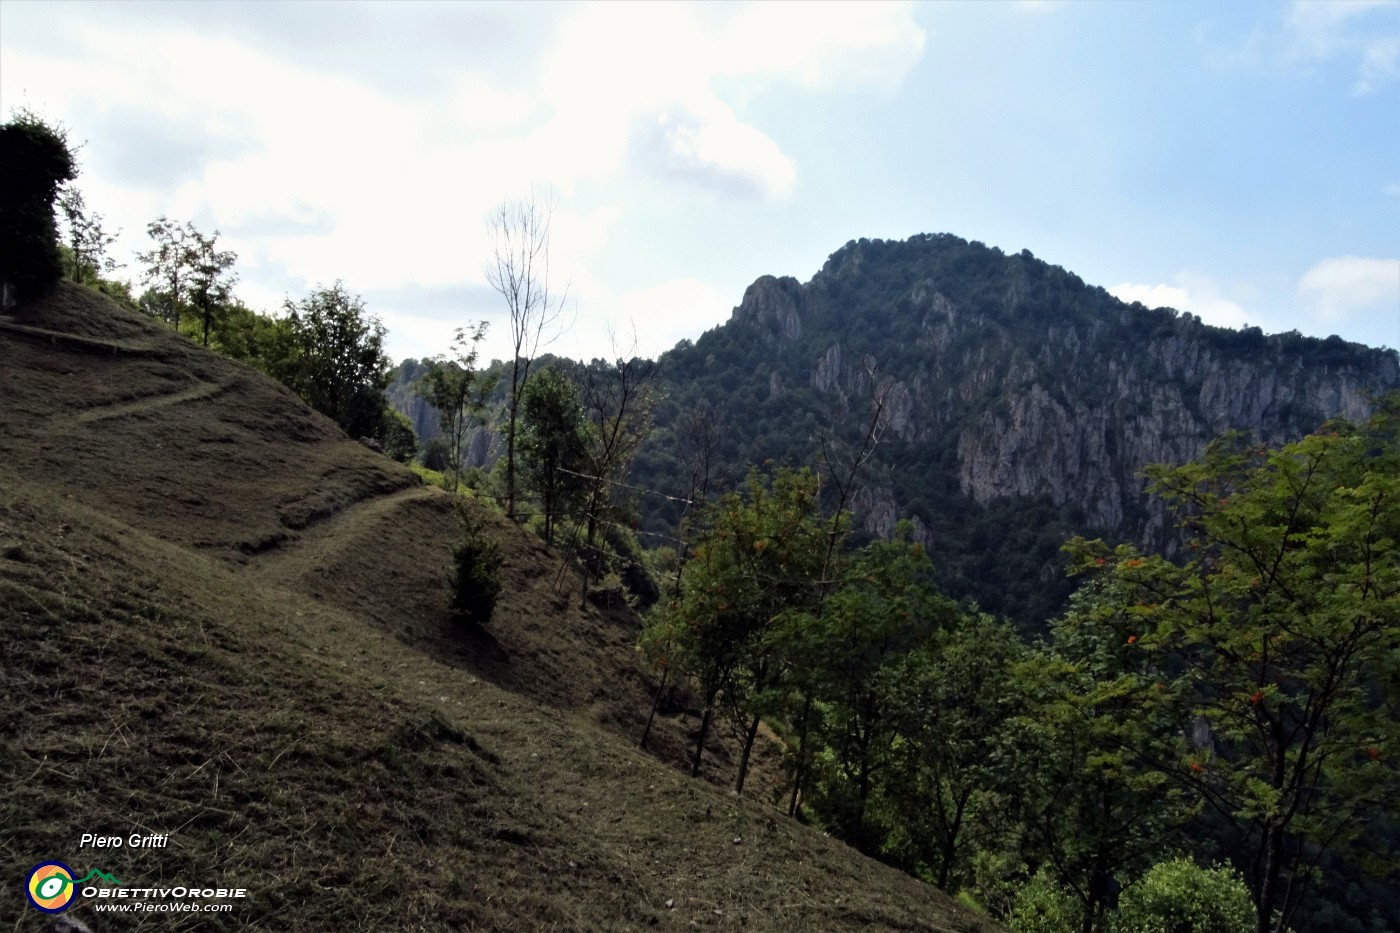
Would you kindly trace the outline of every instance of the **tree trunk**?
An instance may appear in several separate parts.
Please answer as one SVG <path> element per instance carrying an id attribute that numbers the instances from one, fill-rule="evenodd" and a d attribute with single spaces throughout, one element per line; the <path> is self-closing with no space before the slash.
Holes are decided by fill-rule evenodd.
<path id="1" fill-rule="evenodd" d="M 736 784 L 736 794 L 742 795 L 752 749 L 754 745 L 761 717 L 756 713 L 746 731 L 744 744 L 741 756 Z"/>
<path id="2" fill-rule="evenodd" d="M 702 715 L 702 720 L 693 757 L 691 776 L 696 778 L 700 772 L 704 745 L 711 723 L 713 714 L 712 709 L 713 698 L 709 701 Z"/>
<path id="3" fill-rule="evenodd" d="M 651 729 L 666 687 L 669 676 L 669 667 L 663 670 L 662 677 L 656 691 L 650 713 L 639 744 L 640 748 L 645 750 Z"/>
<path id="4" fill-rule="evenodd" d="M 1283 838 L 1283 828 L 1279 826 L 1270 826 L 1265 832 L 1264 837 L 1261 841 L 1262 850 L 1262 861 L 1259 872 L 1259 885 L 1255 903 L 1257 914 L 1256 929 L 1257 933 L 1270 933 L 1273 929 L 1273 916 L 1277 900 L 1277 890 L 1282 860 Z"/>
<path id="5" fill-rule="evenodd" d="M 811 693 L 804 695 L 804 701 L 798 729 L 798 759 L 794 774 L 792 790 L 788 810 L 789 817 L 796 817 L 798 812 L 801 786 L 805 776 L 807 757 L 807 742 L 809 726 L 809 719 L 812 702 Z"/>
<path id="6" fill-rule="evenodd" d="M 512 372 L 512 384 L 507 436 L 506 506 L 507 518 L 515 521 L 515 454 L 517 413 L 521 391 L 520 358 L 518 353 L 514 360 Z"/>
<path id="7" fill-rule="evenodd" d="M 947 891 L 956 852 L 957 840 L 967 803 L 970 797 L 971 789 L 966 787 L 958 797 L 952 818 L 948 822 L 940 848 L 941 860 L 936 885 L 941 890 Z"/>

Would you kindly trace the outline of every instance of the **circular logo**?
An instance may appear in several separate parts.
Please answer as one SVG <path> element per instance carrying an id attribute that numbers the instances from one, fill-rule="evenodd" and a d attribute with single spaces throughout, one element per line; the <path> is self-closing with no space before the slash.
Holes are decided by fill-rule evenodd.
<path id="1" fill-rule="evenodd" d="M 37 864 L 29 873 L 26 885 L 26 892 L 31 905 L 42 912 L 51 913 L 60 913 L 70 906 L 75 894 L 75 887 L 71 869 L 62 863 L 53 861 Z"/>

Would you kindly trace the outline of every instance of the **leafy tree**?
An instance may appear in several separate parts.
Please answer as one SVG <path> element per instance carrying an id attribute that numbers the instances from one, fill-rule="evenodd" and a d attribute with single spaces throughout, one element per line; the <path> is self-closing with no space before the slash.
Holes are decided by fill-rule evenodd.
<path id="1" fill-rule="evenodd" d="M 418 447 L 418 438 L 410 420 L 401 413 L 391 408 L 386 408 L 384 415 L 383 449 L 386 455 L 401 463 L 408 463 L 414 458 Z"/>
<path id="2" fill-rule="evenodd" d="M 533 358 L 546 334 L 557 322 L 566 296 L 551 292 L 549 247 L 553 202 L 533 191 L 527 199 L 501 203 L 486 219 L 493 246 L 492 259 L 485 270 L 488 282 L 506 300 L 513 351 L 507 406 L 506 443 L 506 513 L 513 519 L 515 514 L 517 433 L 521 397 Z"/>
<path id="3" fill-rule="evenodd" d="M 1138 623 L 1140 645 L 1179 671 L 1177 722 L 1196 724 L 1160 767 L 1197 792 L 1230 828 L 1250 886 L 1259 932 L 1287 930 L 1315 867 L 1328 850 L 1345 851 L 1362 867 L 1394 872 L 1382 835 L 1395 832 L 1400 666 L 1400 473 L 1400 396 L 1391 395 L 1364 429 L 1340 422 L 1276 451 L 1249 444 L 1236 434 L 1215 443 L 1194 464 L 1150 469 L 1154 489 L 1182 516 L 1191 537 L 1188 559 L 1181 565 L 1123 546 L 1111 552 L 1100 543 L 1074 542 L 1082 566 L 1111 575 L 1131 596 L 1124 609 Z"/>
<path id="4" fill-rule="evenodd" d="M 188 286 L 192 304 L 201 315 L 203 344 L 208 347 L 211 321 L 232 300 L 232 285 L 237 279 L 231 268 L 238 257 L 234 252 L 216 250 L 219 231 L 207 237 L 200 233 L 191 225 L 187 225 L 189 247 L 188 260 Z"/>
<path id="5" fill-rule="evenodd" d="M 1174 743 L 1179 723 L 1171 714 L 1164 674 L 1141 649 L 1133 618 L 1125 609 L 1121 586 L 1084 586 L 1072 599 L 1070 611 L 1051 625 L 1052 642 L 1014 670 L 1026 698 L 1026 708 L 1017 718 L 1015 769 L 1024 782 L 1019 800 L 1029 859 L 1046 862 L 1048 873 L 1078 901 L 1081 933 L 1102 930 L 1116 890 L 1129 876 L 1150 866 L 1191 812 L 1191 802 L 1155 764 Z"/>
<path id="6" fill-rule="evenodd" d="M 148 225 L 147 234 L 155 243 L 151 250 L 137 254 L 137 258 L 146 268 L 143 280 L 153 288 L 142 301 L 153 313 L 166 319 L 178 330 L 182 316 L 187 309 L 199 313 L 203 345 L 208 346 L 211 330 L 232 301 L 232 285 L 237 280 L 232 268 L 237 258 L 234 252 L 217 249 L 218 231 L 207 237 L 188 222 L 183 227 L 163 216 Z"/>
<path id="7" fill-rule="evenodd" d="M 1011 766 L 1008 733 L 1015 718 L 1023 713 L 1023 692 L 1017 680 L 1029 650 L 1010 626 L 978 611 L 957 611 L 940 597 L 928 596 L 929 609 L 940 614 L 942 624 L 899 663 L 893 712 L 897 741 L 885 789 L 891 830 L 885 844 L 886 856 L 950 891 L 960 887 L 962 865 L 969 846 L 995 847 L 1011 802 L 1024 794 L 1027 774 Z"/>
<path id="8" fill-rule="evenodd" d="M 719 432 L 712 406 L 702 402 L 678 419 L 675 431 L 678 452 L 688 478 L 688 486 L 681 498 L 682 509 L 678 523 L 678 550 L 674 551 L 675 561 L 671 595 L 678 596 L 681 591 L 681 576 L 688 553 L 693 514 L 707 503 Z M 639 743 L 645 749 L 657 713 L 667 690 L 673 668 L 665 660 L 673 652 L 663 626 L 658 632 L 646 631 L 640 647 L 658 667 L 660 674 L 648 719 Z"/>
<path id="9" fill-rule="evenodd" d="M 470 331 L 458 328 L 454 341 L 455 358 L 449 359 L 442 355 L 430 361 L 419 381 L 419 392 L 437 410 L 446 446 L 445 474 L 453 491 L 461 478 L 463 449 L 473 421 L 484 405 L 486 396 L 494 389 L 495 378 L 482 378 L 475 369 L 480 341 L 484 339 L 487 323 L 483 321 Z"/>
<path id="10" fill-rule="evenodd" d="M 1110 933 L 1250 933 L 1257 925 L 1249 890 L 1237 872 L 1227 867 L 1202 868 L 1189 858 L 1176 858 L 1156 864 L 1139 880 L 1124 891 L 1119 906 L 1111 918 Z"/>
<path id="11" fill-rule="evenodd" d="M 338 280 L 332 287 L 320 287 L 299 302 L 286 301 L 292 351 L 282 380 L 312 407 L 336 421 L 351 437 L 380 437 L 385 406 L 384 389 L 388 382 L 390 365 L 383 349 L 384 328 L 377 318 L 367 314 L 362 299 L 349 293 Z"/>
<path id="12" fill-rule="evenodd" d="M 66 229 L 66 274 L 72 281 L 82 284 L 96 284 L 103 274 L 115 271 L 120 265 L 106 252 L 116 240 L 116 235 L 107 234 L 102 225 L 102 215 L 88 212 L 81 192 L 74 186 L 66 185 L 58 197 L 58 204 Z"/>
<path id="13" fill-rule="evenodd" d="M 872 801 L 885 790 L 886 773 L 893 765 L 902 722 L 920 713 L 902 705 L 911 673 L 910 658 L 930 641 L 935 631 L 948 623 L 956 608 L 938 596 L 932 585 L 932 565 L 920 544 L 911 541 L 912 526 L 902 522 L 893 541 L 871 543 L 849 563 L 843 584 L 818 605 L 819 612 L 785 614 L 782 652 L 807 695 L 815 698 L 821 719 L 816 734 L 828 750 L 829 769 L 811 792 L 813 808 L 832 831 L 868 854 L 880 854 L 889 834 L 889 819 L 873 827 L 868 817 Z"/>
<path id="14" fill-rule="evenodd" d="M 540 495 L 546 543 L 552 544 L 558 517 L 570 511 L 586 486 L 587 478 L 580 473 L 587 467 L 581 407 L 574 384 L 556 368 L 546 368 L 534 372 L 524 386 L 521 399 L 523 429 L 520 448 L 521 458 L 528 477 Z"/>
<path id="15" fill-rule="evenodd" d="M 141 300 L 141 304 L 157 316 L 165 318 L 177 330 L 187 300 L 194 252 L 189 226 L 182 227 L 162 215 L 147 226 L 147 234 L 154 243 L 153 249 L 136 255 L 137 260 L 145 266 L 144 281 L 152 288 Z"/>
<path id="16" fill-rule="evenodd" d="M 290 319 L 276 317 L 255 311 L 235 299 L 228 303 L 211 323 L 211 345 L 230 358 L 249 363 L 265 373 L 284 382 L 290 379 L 294 349 Z"/>
<path id="17" fill-rule="evenodd" d="M 457 500 L 457 513 L 460 535 L 452 550 L 453 562 L 450 576 L 451 594 L 450 604 L 455 620 L 470 625 L 482 625 L 490 620 L 502 586 L 499 571 L 504 559 L 499 544 L 486 533 L 484 525 L 465 502 Z"/>
<path id="18" fill-rule="evenodd" d="M 27 108 L 12 111 L 11 120 L 0 127 L 0 175 L 5 181 L 0 187 L 0 285 L 12 285 L 18 293 L 26 296 L 41 293 L 61 276 L 62 269 L 58 247 L 58 234 L 53 209 L 59 186 L 76 177 L 78 169 L 63 126 L 49 124 Z"/>
<path id="19" fill-rule="evenodd" d="M 817 512 L 818 482 L 810 471 L 781 470 L 767 483 L 756 471 L 750 474 L 744 496 L 729 493 L 707 509 L 707 526 L 682 572 L 681 593 L 669 603 L 658 624 L 665 628 L 657 639 L 672 645 L 677 662 L 698 681 L 703 703 L 701 724 L 692 763 L 692 774 L 698 774 L 708 732 L 722 697 L 744 738 L 735 789 L 741 793 L 759 723 L 769 705 L 780 674 L 779 633 L 787 614 L 812 611 L 826 546 L 826 529 Z"/>

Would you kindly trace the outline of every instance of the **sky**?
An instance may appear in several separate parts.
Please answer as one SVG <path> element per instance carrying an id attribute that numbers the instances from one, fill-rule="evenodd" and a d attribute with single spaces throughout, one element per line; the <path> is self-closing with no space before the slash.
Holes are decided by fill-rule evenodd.
<path id="1" fill-rule="evenodd" d="M 112 252 L 139 287 L 146 224 L 162 215 L 220 234 L 220 246 L 237 252 L 238 298 L 269 313 L 339 279 L 384 323 L 394 360 L 448 352 L 455 329 L 489 321 L 483 358 L 510 356 L 505 305 L 485 276 L 493 252 L 485 218 L 498 205 L 532 196 L 552 204 L 549 281 L 565 308 L 549 351 L 579 358 L 653 355 L 726 321 L 751 282 L 765 273 L 806 281 L 848 240 L 946 232 L 1013 252 L 1024 249 L 1126 299 L 1198 314 L 1206 322 L 1400 347 L 1400 1 L 1220 2 L 644 3 L 39 2 L 0 0 L 0 114 L 27 106 L 80 143 L 78 190 L 118 240 Z"/>

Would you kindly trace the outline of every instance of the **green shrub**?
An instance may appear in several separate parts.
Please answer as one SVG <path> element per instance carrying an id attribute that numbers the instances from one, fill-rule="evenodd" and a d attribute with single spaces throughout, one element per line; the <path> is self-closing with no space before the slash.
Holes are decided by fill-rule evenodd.
<path id="1" fill-rule="evenodd" d="M 408 463 L 414 458 L 418 445 L 418 438 L 409 419 L 394 409 L 386 407 L 382 424 L 382 445 L 386 455 L 401 463 Z"/>
<path id="2" fill-rule="evenodd" d="M 6 181 L 0 189 L 0 281 L 16 286 L 19 300 L 27 302 L 48 289 L 62 274 L 57 228 L 53 208 L 59 185 L 76 177 L 77 168 L 67 140 L 66 130 L 61 124 L 52 126 L 28 109 L 18 109 L 0 128 L 0 174 Z"/>
<path id="3" fill-rule="evenodd" d="M 503 558 L 499 545 L 487 536 L 479 519 L 473 516 L 467 508 L 459 504 L 458 515 L 462 534 L 454 546 L 451 574 L 451 608 L 456 621 L 480 626 L 490 620 L 501 587 L 500 570 Z"/>
<path id="4" fill-rule="evenodd" d="M 1080 929 L 1083 915 L 1082 906 L 1076 897 L 1042 874 L 1038 874 L 1021 889 L 1006 920 L 1006 927 L 1013 933 L 1075 933 Z"/>
<path id="5" fill-rule="evenodd" d="M 1156 864 L 1136 883 L 1123 892 L 1111 925 L 1112 933 L 1251 933 L 1255 927 L 1255 914 L 1248 889 L 1237 873 L 1228 867 L 1202 868 L 1187 857 Z"/>

